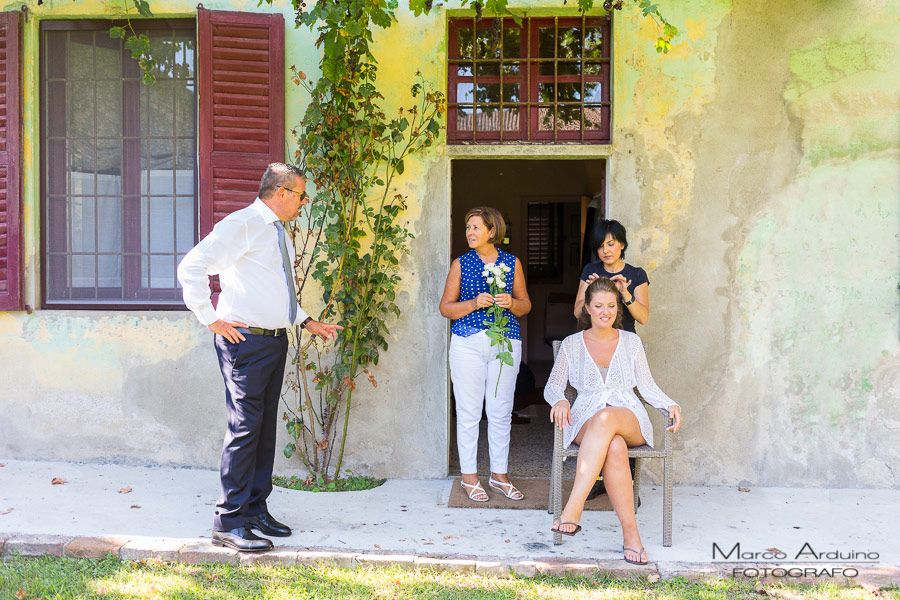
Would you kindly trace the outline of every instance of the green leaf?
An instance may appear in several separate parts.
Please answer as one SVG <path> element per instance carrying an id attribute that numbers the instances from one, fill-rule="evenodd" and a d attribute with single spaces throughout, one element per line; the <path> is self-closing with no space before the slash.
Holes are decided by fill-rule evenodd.
<path id="1" fill-rule="evenodd" d="M 356 37 L 362 35 L 363 29 L 357 21 L 353 20 L 349 20 L 345 25 L 344 30 L 351 36 Z"/>
<path id="2" fill-rule="evenodd" d="M 284 448 L 283 452 L 285 457 L 289 459 L 290 458 L 291 458 L 295 450 L 295 445 L 292 443 L 288 443 Z"/>
<path id="3" fill-rule="evenodd" d="M 512 353 L 508 352 L 498 352 L 498 358 L 505 364 L 511 366 L 513 365 L 513 357 Z"/>
<path id="4" fill-rule="evenodd" d="M 117 39 L 125 39 L 126 31 L 124 27 L 115 26 L 109 29 L 109 34 L 110 38 Z"/>
<path id="5" fill-rule="evenodd" d="M 133 0 L 133 3 L 141 17 L 149 18 L 154 16 L 150 8 L 150 3 L 146 0 Z"/>

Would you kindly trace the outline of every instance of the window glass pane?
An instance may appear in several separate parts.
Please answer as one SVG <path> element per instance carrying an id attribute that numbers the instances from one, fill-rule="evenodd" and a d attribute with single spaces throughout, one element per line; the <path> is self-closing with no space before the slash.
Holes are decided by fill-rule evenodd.
<path id="1" fill-rule="evenodd" d="M 176 209 L 176 232 L 175 249 L 180 254 L 186 253 L 194 246 L 194 197 L 179 197 L 175 199 Z"/>
<path id="2" fill-rule="evenodd" d="M 476 102 L 480 104 L 483 103 L 500 103 L 500 84 L 485 84 L 479 83 L 477 87 L 476 98 Z"/>
<path id="3" fill-rule="evenodd" d="M 584 102 L 602 102 L 602 88 L 600 82 L 584 82 Z"/>
<path id="4" fill-rule="evenodd" d="M 98 258 L 98 269 L 99 287 L 104 288 L 121 288 L 122 284 L 122 261 L 121 256 L 109 255 L 100 255 Z"/>
<path id="5" fill-rule="evenodd" d="M 562 60 L 558 62 L 557 69 L 557 75 L 581 75 L 581 61 Z"/>
<path id="6" fill-rule="evenodd" d="M 149 32 L 151 56 L 156 60 L 157 65 L 154 71 L 158 83 L 162 80 L 172 79 L 175 75 L 175 42 L 171 37 L 171 33 Z"/>
<path id="7" fill-rule="evenodd" d="M 556 100 L 555 91 L 555 85 L 552 83 L 539 83 L 539 98 L 541 102 L 553 102 Z"/>
<path id="8" fill-rule="evenodd" d="M 96 162 L 96 147 L 93 139 L 72 138 L 68 141 L 69 157 L 69 195 L 76 195 L 95 194 L 95 177 L 94 170 Z"/>
<path id="9" fill-rule="evenodd" d="M 602 29 L 598 27 L 588 27 L 585 29 L 584 52 L 584 56 L 587 58 L 602 58 Z"/>
<path id="10" fill-rule="evenodd" d="M 516 108 L 503 108 L 503 131 L 516 131 L 520 129 L 520 109 Z"/>
<path id="11" fill-rule="evenodd" d="M 557 59 L 570 58 L 580 58 L 582 47 L 582 27 L 559 27 L 557 35 Z"/>
<path id="12" fill-rule="evenodd" d="M 477 131 L 499 131 L 501 127 L 501 112 L 499 108 L 491 107 L 478 107 L 476 111 Z"/>
<path id="13" fill-rule="evenodd" d="M 477 65 L 476 74 L 479 76 L 499 76 L 500 72 L 500 63 L 478 63 Z"/>
<path id="14" fill-rule="evenodd" d="M 102 234 L 99 238 L 99 252 L 121 253 L 124 249 L 122 232 L 123 220 L 122 200 L 118 197 L 99 197 L 97 201 L 99 230 Z M 102 188 L 108 185 L 109 176 L 99 175 L 98 180 L 98 187 Z"/>
<path id="15" fill-rule="evenodd" d="M 502 56 L 506 59 L 521 57 L 521 28 L 504 28 L 502 44 Z"/>
<path id="16" fill-rule="evenodd" d="M 592 130 L 596 130 L 601 129 L 603 114 L 603 107 L 596 105 L 585 105 L 584 113 L 585 117 L 585 129 Z"/>
<path id="17" fill-rule="evenodd" d="M 68 135 L 82 137 L 94 136 L 95 101 L 94 94 L 94 81 L 70 81 L 67 91 L 69 98 L 69 102 L 67 118 L 68 126 L 67 131 Z"/>
<path id="18" fill-rule="evenodd" d="M 504 103 L 519 102 L 520 100 L 520 86 L 517 82 L 512 84 L 503 84 L 503 99 Z"/>
<path id="19" fill-rule="evenodd" d="M 473 113 L 474 107 L 471 105 L 463 105 L 458 107 L 457 112 L 457 130 L 464 131 L 471 131 L 473 127 Z"/>
<path id="20" fill-rule="evenodd" d="M 457 49 L 459 58 L 472 58 L 474 50 L 473 44 L 472 27 L 460 27 L 457 31 Z"/>
<path id="21" fill-rule="evenodd" d="M 564 102 L 581 101 L 581 83 L 568 83 L 564 82 L 558 84 L 557 91 L 557 102 Z"/>
<path id="22" fill-rule="evenodd" d="M 458 83 L 457 86 L 457 102 L 464 103 L 469 103 L 473 101 L 474 97 L 474 83 Z"/>
<path id="23" fill-rule="evenodd" d="M 582 106 L 579 104 L 571 104 L 567 105 L 559 105 L 557 115 L 557 128 L 561 131 L 577 131 L 581 130 L 581 120 Z"/>
<path id="24" fill-rule="evenodd" d="M 143 130 L 146 120 L 142 122 L 142 134 L 153 136 L 163 136 L 172 137 L 174 133 L 174 111 L 175 107 L 174 96 L 174 82 L 159 79 L 153 86 L 142 85 L 140 90 L 148 96 L 149 126 L 149 131 Z"/>
<path id="25" fill-rule="evenodd" d="M 102 137 L 109 137 L 116 138 L 121 135 L 122 103 L 122 84 L 120 80 L 103 80 L 96 82 L 97 98 L 97 114 L 101 117 L 97 119 L 97 136 Z"/>
<path id="26" fill-rule="evenodd" d="M 585 63 L 585 74 L 591 76 L 598 76 L 602 74 L 602 68 L 601 63 Z"/>
<path id="27" fill-rule="evenodd" d="M 554 108 L 553 106 L 541 106 L 538 110 L 538 129 L 542 131 L 553 131 L 555 123 Z"/>
<path id="28" fill-rule="evenodd" d="M 150 255 L 150 265 L 149 280 L 151 288 L 175 288 L 175 280 L 176 264 L 172 255 L 154 255 Z"/>
<path id="29" fill-rule="evenodd" d="M 122 193 L 123 155 L 122 142 L 118 139 L 111 140 L 107 139 L 97 141 L 96 148 L 97 153 L 96 164 L 97 172 L 111 176 L 107 181 L 108 185 L 104 191 L 98 191 L 98 193 L 114 193 L 118 194 Z"/>
<path id="30" fill-rule="evenodd" d="M 555 58 L 555 45 L 554 26 L 548 27 L 541 27 L 538 34 L 539 42 L 539 58 L 544 59 L 551 59 Z M 540 63 L 540 75 L 554 75 L 555 71 L 554 62 L 550 61 L 544 61 Z"/>
<path id="31" fill-rule="evenodd" d="M 457 66 L 457 75 L 462 76 L 472 76 L 473 72 L 473 68 L 472 63 L 459 63 Z"/>
<path id="32" fill-rule="evenodd" d="M 150 138 L 142 147 L 141 174 L 141 194 L 172 196 L 175 192 L 174 145 L 173 139 L 156 139 Z"/>
<path id="33" fill-rule="evenodd" d="M 69 33 L 61 33 L 56 36 L 60 39 L 69 41 L 64 50 L 68 67 L 67 80 L 88 80 L 94 78 L 94 32 L 73 31 Z M 53 60 L 49 56 L 47 60 Z"/>
<path id="34" fill-rule="evenodd" d="M 475 37 L 475 50 L 477 59 L 500 59 L 500 43 L 499 39 L 495 40 L 491 28 L 478 28 Z"/>
<path id="35" fill-rule="evenodd" d="M 513 63 L 504 63 L 502 66 L 502 70 L 504 75 L 520 75 L 520 63 L 515 62 Z"/>
<path id="36" fill-rule="evenodd" d="M 149 219 L 149 247 L 151 253 L 172 253 L 175 249 L 175 225 L 174 198 L 153 197 L 149 198 L 149 213 L 144 217 Z"/>
<path id="37" fill-rule="evenodd" d="M 93 288 L 96 284 L 95 255 L 72 254 L 71 259 L 72 274 L 71 275 L 72 287 L 79 288 Z"/>
<path id="38" fill-rule="evenodd" d="M 96 252 L 95 241 L 95 199 L 91 197 L 73 197 L 70 202 L 71 220 L 71 251 L 76 252 Z"/>

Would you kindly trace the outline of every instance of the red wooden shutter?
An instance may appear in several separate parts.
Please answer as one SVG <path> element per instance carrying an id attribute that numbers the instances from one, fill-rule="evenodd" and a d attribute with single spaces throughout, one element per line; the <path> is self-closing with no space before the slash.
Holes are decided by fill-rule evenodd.
<path id="1" fill-rule="evenodd" d="M 284 20 L 282 14 L 267 14 L 200 10 L 198 38 L 199 148 L 199 221 L 201 238 L 209 233 L 214 224 L 232 212 L 246 206 L 255 199 L 261 177 L 268 163 L 284 160 Z"/>
<path id="2" fill-rule="evenodd" d="M 0 310 L 22 310 L 24 301 L 22 280 L 24 261 L 21 243 L 21 198 L 20 194 L 21 156 L 20 146 L 21 130 L 20 94 L 21 90 L 19 45 L 20 39 L 19 12 L 2 12 L 0 16 Z"/>

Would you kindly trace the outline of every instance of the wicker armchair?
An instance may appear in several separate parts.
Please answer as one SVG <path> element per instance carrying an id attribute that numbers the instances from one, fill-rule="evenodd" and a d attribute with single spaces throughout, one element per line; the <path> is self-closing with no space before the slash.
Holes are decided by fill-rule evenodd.
<path id="1" fill-rule="evenodd" d="M 662 448 L 655 448 L 645 445 L 628 448 L 628 456 L 636 459 L 633 482 L 635 513 L 638 509 L 641 465 L 644 458 L 662 458 L 663 465 L 663 545 L 667 547 L 672 546 L 672 495 L 673 491 L 672 470 L 672 462 L 674 443 L 674 435 L 672 431 L 665 430 Z M 554 425 L 554 447 L 551 468 L 551 481 L 548 508 L 548 512 L 559 518 L 562 511 L 562 475 L 564 458 L 577 456 L 578 448 L 574 444 L 567 449 L 563 449 L 563 434 L 560 426 Z M 673 421 L 667 410 L 650 407 L 663 415 L 666 429 Z M 574 403 L 576 396 L 576 390 L 568 385 L 565 394 L 570 403 Z M 554 532 L 554 545 L 562 544 L 562 533 Z M 553 344 L 554 361 L 559 350 L 561 341 L 555 340 Z"/>

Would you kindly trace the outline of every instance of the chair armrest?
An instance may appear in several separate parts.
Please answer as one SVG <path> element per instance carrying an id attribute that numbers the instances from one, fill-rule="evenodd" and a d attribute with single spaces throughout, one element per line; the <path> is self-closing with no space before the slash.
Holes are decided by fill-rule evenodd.
<path id="1" fill-rule="evenodd" d="M 642 402 L 648 407 L 652 408 L 657 411 L 663 416 L 666 428 L 674 424 L 674 420 L 667 409 L 656 407 L 651 405 L 641 398 Z"/>

